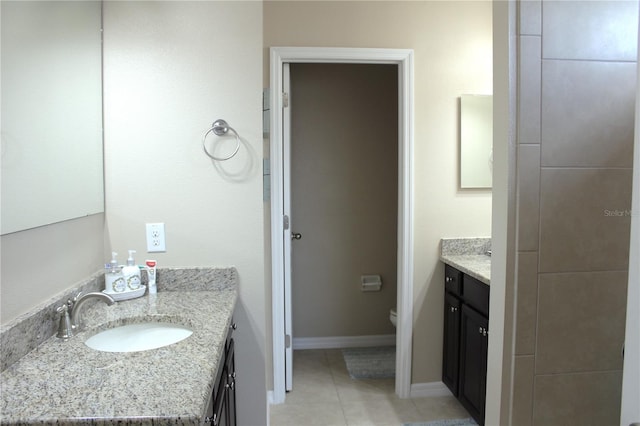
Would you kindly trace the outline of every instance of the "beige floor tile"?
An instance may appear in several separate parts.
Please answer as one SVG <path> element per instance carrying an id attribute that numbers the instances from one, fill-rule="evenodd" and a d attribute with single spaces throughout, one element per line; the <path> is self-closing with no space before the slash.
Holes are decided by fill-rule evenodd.
<path id="1" fill-rule="evenodd" d="M 271 406 L 270 421 L 271 426 L 346 426 L 347 424 L 340 403 L 313 403 L 290 404 L 283 404 Z"/>
<path id="2" fill-rule="evenodd" d="M 421 415 L 421 421 L 428 421 L 442 419 L 451 419 L 470 418 L 469 414 L 454 396 L 446 396 L 442 397 L 415 398 L 412 400 Z"/>
<path id="3" fill-rule="evenodd" d="M 349 426 L 359 426 L 370 425 L 383 426 L 390 425 L 397 426 L 407 422 L 417 422 L 422 420 L 421 415 L 411 400 L 403 399 L 387 400 L 347 401 L 342 403 L 345 417 Z"/>
<path id="4" fill-rule="evenodd" d="M 310 350 L 300 350 L 294 351 L 293 360 L 293 364 L 294 372 L 303 371 L 316 371 L 320 369 L 328 369 L 329 365 L 329 359 L 327 355 L 324 351 Z"/>
<path id="5" fill-rule="evenodd" d="M 334 382 L 330 373 L 319 373 L 315 374 L 309 373 L 294 375 L 293 386 L 293 390 L 287 393 L 285 402 L 294 404 L 312 402 L 328 402 L 339 403 L 339 397 Z"/>
<path id="6" fill-rule="evenodd" d="M 339 397 L 342 402 L 370 400 L 375 399 L 393 399 L 397 398 L 395 394 L 395 379 L 378 379 L 374 380 L 370 379 L 352 379 L 348 377 L 335 378 L 335 384 Z"/>
<path id="7" fill-rule="evenodd" d="M 411 399 L 399 399 L 395 394 L 395 379 L 367 380 L 357 380 L 350 378 L 345 366 L 341 350 L 307 350 L 294 352 L 294 389 L 286 395 L 286 403 L 271 406 L 270 422 L 272 426 L 359 425 L 398 426 L 404 423 L 417 422 L 449 418 L 466 418 L 471 417 L 453 396 Z"/>

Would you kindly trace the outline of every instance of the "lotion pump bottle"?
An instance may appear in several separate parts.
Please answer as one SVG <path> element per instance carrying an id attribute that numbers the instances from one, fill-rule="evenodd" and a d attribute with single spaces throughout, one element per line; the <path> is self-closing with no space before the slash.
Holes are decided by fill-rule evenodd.
<path id="1" fill-rule="evenodd" d="M 122 268 L 122 273 L 126 282 L 127 289 L 132 290 L 136 290 L 140 288 L 141 284 L 141 273 L 139 267 L 135 263 L 133 256 L 136 252 L 135 250 L 128 250 L 129 256 L 127 260 L 127 265 Z"/>
<path id="2" fill-rule="evenodd" d="M 121 272 L 121 270 L 116 259 L 117 255 L 117 252 L 112 252 L 112 257 L 111 262 L 106 265 L 107 270 L 105 276 L 105 292 L 110 293 L 118 293 L 122 292 L 126 290 L 126 283 Z"/>

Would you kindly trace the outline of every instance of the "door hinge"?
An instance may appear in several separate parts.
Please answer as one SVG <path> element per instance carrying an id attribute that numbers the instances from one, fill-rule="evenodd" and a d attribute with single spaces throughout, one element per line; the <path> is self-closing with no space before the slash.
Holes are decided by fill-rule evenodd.
<path id="1" fill-rule="evenodd" d="M 285 348 L 290 348 L 291 346 L 291 336 L 287 334 L 285 336 Z"/>
<path id="2" fill-rule="evenodd" d="M 283 107 L 286 108 L 289 106 L 289 94 L 285 92 L 283 92 L 283 98 L 282 96 L 283 103 Z"/>
<path id="3" fill-rule="evenodd" d="M 290 225 L 289 221 L 289 217 L 286 215 L 284 215 L 283 218 L 283 226 L 284 230 L 288 230 Z"/>

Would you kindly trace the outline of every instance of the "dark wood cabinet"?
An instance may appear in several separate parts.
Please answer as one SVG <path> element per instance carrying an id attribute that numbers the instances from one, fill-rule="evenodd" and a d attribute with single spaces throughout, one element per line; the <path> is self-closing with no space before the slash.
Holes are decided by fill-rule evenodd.
<path id="1" fill-rule="evenodd" d="M 460 354 L 460 366 L 458 399 L 476 421 L 480 424 L 484 424 L 485 404 L 487 360 L 488 334 L 488 319 L 484 316 L 465 304 L 461 309 Z"/>
<path id="2" fill-rule="evenodd" d="M 445 288 L 442 380 L 463 405 L 478 424 L 484 425 L 488 335 L 489 286 L 471 277 L 448 265 L 445 265 Z"/>
<path id="3" fill-rule="evenodd" d="M 233 331 L 236 327 L 234 322 L 229 329 L 224 346 L 224 352 L 219 363 L 216 378 L 214 382 L 214 387 L 205 418 L 203 423 L 218 426 L 236 426 L 236 404 L 235 381 L 236 377 L 235 362 L 235 343 L 233 337 Z"/>
<path id="4" fill-rule="evenodd" d="M 460 300 L 448 293 L 445 293 L 444 331 L 443 352 L 443 364 L 442 379 L 456 397 L 458 394 L 459 368 L 460 321 Z"/>

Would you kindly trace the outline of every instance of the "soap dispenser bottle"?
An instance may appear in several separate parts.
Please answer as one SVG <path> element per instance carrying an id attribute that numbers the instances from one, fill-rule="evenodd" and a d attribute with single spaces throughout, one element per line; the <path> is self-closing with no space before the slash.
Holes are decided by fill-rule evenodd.
<path id="1" fill-rule="evenodd" d="M 105 265 L 106 269 L 105 280 L 105 293 L 120 293 L 126 290 L 126 283 L 122 274 L 121 269 L 118 265 L 116 252 L 112 252 L 112 257 L 111 262 Z"/>
<path id="2" fill-rule="evenodd" d="M 141 284 L 141 274 L 140 269 L 135 263 L 133 256 L 136 252 L 135 250 L 128 250 L 129 256 L 127 260 L 127 265 L 122 268 L 122 273 L 128 289 L 131 290 L 136 290 L 140 288 Z"/>

